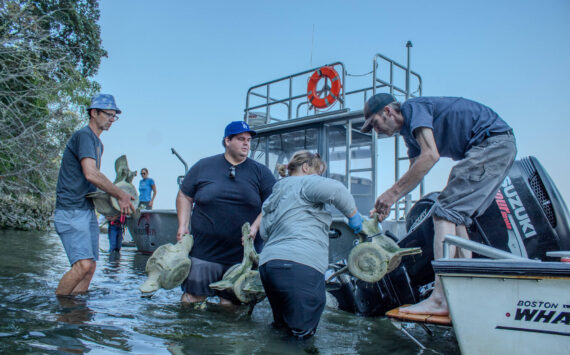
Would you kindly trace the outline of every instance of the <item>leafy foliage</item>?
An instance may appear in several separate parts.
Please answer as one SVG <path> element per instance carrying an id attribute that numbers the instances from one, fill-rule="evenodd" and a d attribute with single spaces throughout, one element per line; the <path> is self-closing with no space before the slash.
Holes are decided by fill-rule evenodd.
<path id="1" fill-rule="evenodd" d="M 0 0 L 0 196 L 0 211 L 8 210 L 4 204 L 24 204 L 37 203 L 41 211 L 40 215 L 51 215 L 61 153 L 69 137 L 78 127 L 81 122 L 82 110 L 99 88 L 98 84 L 89 79 L 97 72 L 101 59 L 107 53 L 101 46 L 100 29 L 97 23 L 99 16 L 98 1 L 92 0 Z M 0 225 L 23 228 L 40 227 L 36 222 L 29 226 L 11 222 L 0 214 Z M 25 214 L 27 209 L 15 209 Z M 17 216 L 12 216 L 11 220 L 18 220 Z"/>

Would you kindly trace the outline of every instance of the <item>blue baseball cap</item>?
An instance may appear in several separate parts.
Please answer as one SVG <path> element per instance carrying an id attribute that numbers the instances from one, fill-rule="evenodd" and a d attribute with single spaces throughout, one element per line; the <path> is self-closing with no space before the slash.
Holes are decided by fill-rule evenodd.
<path id="1" fill-rule="evenodd" d="M 246 132 L 252 133 L 250 134 L 253 136 L 257 135 L 255 131 L 251 130 L 250 126 L 244 121 L 233 121 L 227 125 L 225 129 L 224 138 L 229 136 L 231 135 L 235 135 Z"/>
<path id="2" fill-rule="evenodd" d="M 88 109 L 97 109 L 114 110 L 118 115 L 122 112 L 117 106 L 115 100 L 113 96 L 109 94 L 97 94 L 99 95 L 94 96 Z"/>

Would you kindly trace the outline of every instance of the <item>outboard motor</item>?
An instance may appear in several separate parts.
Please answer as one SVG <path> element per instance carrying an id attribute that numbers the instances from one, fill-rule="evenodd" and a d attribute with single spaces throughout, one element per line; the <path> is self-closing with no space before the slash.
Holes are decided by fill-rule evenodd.
<path id="1" fill-rule="evenodd" d="M 492 240 L 502 240 L 504 250 L 533 259 L 547 260 L 546 251 L 563 250 L 570 250 L 570 218 L 567 206 L 551 178 L 535 157 L 528 157 L 516 161 L 495 197 L 495 201 L 477 221 L 479 225 L 470 233 L 476 241 L 482 242 L 487 239 Z"/>
<path id="2" fill-rule="evenodd" d="M 533 259 L 547 260 L 546 251 L 570 250 L 570 215 L 563 199 L 550 177 L 535 157 L 528 157 L 516 161 L 496 195 L 493 202 L 483 215 L 475 219 L 473 224 L 468 230 L 470 239 L 514 254 Z M 422 254 L 404 257 L 400 266 L 377 283 L 372 284 L 351 278 L 345 278 L 345 284 L 351 284 L 330 293 L 339 298 L 343 298 L 338 307 L 344 310 L 367 316 L 382 315 L 387 311 L 403 304 L 416 303 L 427 296 L 433 286 L 434 274 L 431 264 L 433 257 L 433 242 L 434 230 L 432 216 L 432 207 L 439 193 L 435 192 L 426 195 L 411 208 L 406 219 L 407 235 L 398 243 L 401 248 L 422 247 Z M 480 257 L 474 253 L 473 257 Z"/>

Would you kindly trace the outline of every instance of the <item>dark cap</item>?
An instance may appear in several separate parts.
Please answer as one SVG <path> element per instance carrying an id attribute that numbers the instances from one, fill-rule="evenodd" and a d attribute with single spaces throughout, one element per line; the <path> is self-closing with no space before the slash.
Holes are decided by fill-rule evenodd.
<path id="1" fill-rule="evenodd" d="M 224 138 L 229 136 L 232 135 L 236 135 L 242 133 L 247 132 L 251 133 L 252 137 L 256 135 L 256 132 L 250 129 L 250 126 L 244 121 L 233 121 L 227 125 L 225 129 Z"/>
<path id="2" fill-rule="evenodd" d="M 365 122 L 361 129 L 361 132 L 366 133 L 372 131 L 372 117 L 375 113 L 380 112 L 385 106 L 397 100 L 391 95 L 386 93 L 380 93 L 372 96 L 365 104 L 364 109 Z"/>

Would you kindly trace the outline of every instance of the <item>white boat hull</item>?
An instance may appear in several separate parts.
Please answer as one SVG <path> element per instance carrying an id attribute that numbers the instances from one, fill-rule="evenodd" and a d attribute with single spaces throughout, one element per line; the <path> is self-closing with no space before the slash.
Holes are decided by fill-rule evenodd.
<path id="1" fill-rule="evenodd" d="M 543 263 L 523 262 L 528 266 L 521 268 L 521 262 L 472 259 L 460 262 L 464 267 L 448 268 L 442 272 L 442 265 L 455 261 L 439 261 L 434 263 L 434 268 L 441 277 L 447 299 L 454 328 L 462 354 L 570 354 L 570 264 L 559 263 Z M 532 270 L 540 263 L 541 267 L 553 264 L 554 270 Z M 468 268 L 470 263 L 476 268 Z"/>

